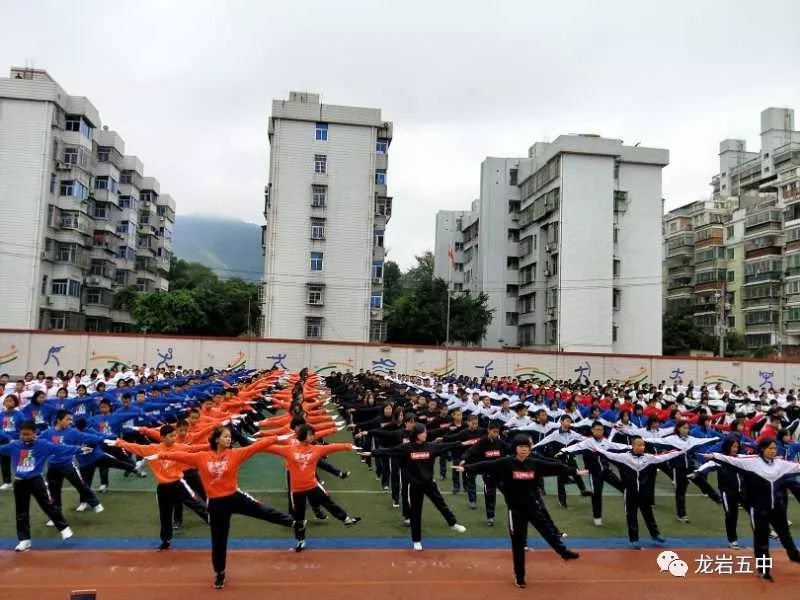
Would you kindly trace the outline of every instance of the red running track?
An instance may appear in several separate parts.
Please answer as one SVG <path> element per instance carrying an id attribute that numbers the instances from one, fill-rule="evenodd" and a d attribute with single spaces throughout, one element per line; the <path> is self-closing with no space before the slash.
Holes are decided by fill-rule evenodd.
<path id="1" fill-rule="evenodd" d="M 659 571 L 656 560 L 659 550 L 585 550 L 579 560 L 566 563 L 551 551 L 532 551 L 527 555 L 528 589 L 517 589 L 513 584 L 510 551 L 497 550 L 429 550 L 419 553 L 401 550 L 309 550 L 300 554 L 285 550 L 229 551 L 228 582 L 224 590 L 213 590 L 209 552 L 205 551 L 34 551 L 21 554 L 0 552 L 0 600 L 68 600 L 72 589 L 97 589 L 97 600 L 172 600 L 235 597 L 243 599 L 316 597 L 322 600 L 384 599 L 391 600 L 476 600 L 490 598 L 561 597 L 566 600 L 623 598 L 657 600 L 792 598 L 799 596 L 800 566 L 789 562 L 783 553 L 775 552 L 774 583 L 763 582 L 751 574 L 717 575 L 695 574 L 696 560 L 703 552 L 713 557 L 725 553 L 718 550 L 675 550 L 691 568 L 684 579 Z"/>

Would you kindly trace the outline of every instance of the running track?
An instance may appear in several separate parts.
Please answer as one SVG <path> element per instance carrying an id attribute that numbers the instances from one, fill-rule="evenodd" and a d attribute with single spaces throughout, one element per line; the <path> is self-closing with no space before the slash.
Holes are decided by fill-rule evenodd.
<path id="1" fill-rule="evenodd" d="M 528 553 L 528 589 L 522 590 L 513 587 L 510 551 L 468 549 L 432 550 L 416 553 L 406 550 L 374 549 L 311 549 L 299 555 L 287 550 L 234 550 L 229 552 L 228 583 L 222 592 L 211 588 L 212 574 L 207 550 L 175 550 L 164 554 L 149 550 L 50 550 L 18 554 L 11 552 L 0 552 L 0 595 L 1 599 L 68 600 L 70 590 L 96 588 L 98 600 L 202 600 L 206 598 L 286 598 L 313 597 L 325 600 L 381 599 L 394 600 L 476 600 L 496 597 L 589 599 L 628 598 L 655 600 L 723 598 L 727 600 L 795 597 L 800 581 L 800 566 L 789 562 L 782 551 L 774 549 L 776 583 L 766 583 L 749 574 L 707 575 L 694 573 L 695 560 L 703 552 L 713 557 L 727 553 L 719 549 L 673 548 L 691 567 L 685 579 L 659 572 L 656 561 L 660 549 L 632 550 L 582 550 L 581 560 L 565 563 L 551 551 L 537 550 Z M 746 550 L 736 554 L 750 555 Z"/>

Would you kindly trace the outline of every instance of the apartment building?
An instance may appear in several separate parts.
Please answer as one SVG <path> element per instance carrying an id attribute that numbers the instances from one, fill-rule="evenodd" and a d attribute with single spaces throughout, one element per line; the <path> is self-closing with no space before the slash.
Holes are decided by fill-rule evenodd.
<path id="1" fill-rule="evenodd" d="M 660 238 L 662 212 L 661 171 L 668 163 L 667 150 L 625 145 L 620 141 L 592 135 L 561 136 L 551 143 L 538 143 L 530 148 L 527 159 L 486 159 L 482 173 L 482 196 L 462 222 L 464 286 L 468 286 L 472 273 L 488 262 L 488 283 L 477 282 L 476 289 L 491 289 L 508 301 L 503 305 L 495 297 L 493 324 L 507 340 L 515 328 L 517 346 L 579 352 L 661 353 L 661 278 L 662 250 Z M 490 189 L 496 190 L 492 214 L 503 214 L 489 225 L 478 215 L 488 183 Z M 498 346 L 498 341 L 487 335 L 483 345 Z M 501 185 L 497 170 L 505 170 Z"/>
<path id="2" fill-rule="evenodd" d="M 158 180 L 144 176 L 142 163 L 137 157 L 125 155 L 125 144 L 119 134 L 102 126 L 98 111 L 86 97 L 68 95 L 45 70 L 12 67 L 9 78 L 0 78 L 0 218 L 7 228 L 6 240 L 0 247 L 0 269 L 4 283 L 4 309 L 0 314 L 0 327 L 126 332 L 133 324 L 129 313 L 114 299 L 117 289 L 131 285 L 141 291 L 166 290 L 176 206 L 172 197 L 160 194 Z"/>
<path id="3" fill-rule="evenodd" d="M 665 249 L 665 305 L 668 310 L 691 309 L 697 322 L 710 333 L 719 334 L 723 313 L 726 330 L 741 333 L 749 347 L 772 346 L 795 352 L 800 342 L 800 186 L 800 133 L 794 129 L 794 111 L 787 108 L 768 108 L 761 112 L 760 151 L 748 151 L 745 139 L 728 139 L 721 141 L 719 154 L 720 170 L 711 178 L 712 196 L 710 200 L 693 203 L 670 212 L 664 218 Z M 691 254 L 690 269 L 678 270 L 686 256 Z M 682 231 L 686 213 L 691 214 L 692 227 Z M 726 299 L 724 307 L 719 304 L 723 293 Z"/>
<path id="4" fill-rule="evenodd" d="M 379 109 L 322 104 L 318 94 L 291 91 L 288 100 L 273 100 L 268 132 L 270 147 L 269 183 L 266 188 L 262 245 L 265 261 L 261 334 L 271 338 L 314 339 L 364 342 L 385 340 L 386 328 L 383 319 L 383 268 L 385 256 L 385 231 L 391 216 L 392 200 L 387 191 L 388 150 L 392 139 L 392 123 L 383 120 Z"/>

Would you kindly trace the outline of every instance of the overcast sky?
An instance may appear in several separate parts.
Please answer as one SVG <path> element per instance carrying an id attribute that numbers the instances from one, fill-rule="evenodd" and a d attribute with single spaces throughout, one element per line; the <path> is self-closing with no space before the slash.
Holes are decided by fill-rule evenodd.
<path id="1" fill-rule="evenodd" d="M 670 150 L 671 164 L 663 171 L 667 209 L 708 195 L 710 176 L 718 171 L 718 142 L 725 137 L 744 137 L 750 149 L 758 149 L 759 111 L 768 106 L 800 107 L 800 2 L 794 0 L 730 1 L 551 1 L 501 2 L 441 1 L 199 1 L 75 2 L 1 0 L 0 68 L 27 64 L 46 69 L 71 94 L 88 96 L 99 110 L 104 123 L 124 136 L 127 153 L 136 154 L 177 202 L 178 214 L 218 213 L 261 224 L 268 155 L 266 131 L 270 101 L 294 89 L 320 92 L 323 102 L 382 108 L 384 119 L 395 122 L 388 181 L 395 208 L 386 238 L 391 258 L 408 268 L 415 255 L 433 247 L 435 211 L 439 209 L 466 209 L 479 192 L 479 166 L 484 156 L 524 156 L 532 142 L 553 139 L 562 133 L 592 133 Z"/>

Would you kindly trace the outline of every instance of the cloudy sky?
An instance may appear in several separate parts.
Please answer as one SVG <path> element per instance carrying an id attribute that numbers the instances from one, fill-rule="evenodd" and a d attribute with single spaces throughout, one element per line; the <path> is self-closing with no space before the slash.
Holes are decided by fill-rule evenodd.
<path id="1" fill-rule="evenodd" d="M 800 5 L 796 0 L 728 1 L 561 0 L 557 2 L 417 1 L 247 1 L 27 2 L 0 0 L 3 28 L 0 38 L 0 68 L 27 64 L 46 69 L 71 94 L 88 96 L 100 111 L 103 122 L 125 137 L 128 153 L 137 154 L 178 203 L 178 213 L 224 214 L 260 224 L 268 151 L 266 131 L 270 101 L 294 89 L 320 92 L 324 102 L 383 108 L 384 119 L 395 121 L 395 136 L 390 153 L 389 187 L 395 207 L 387 238 L 391 258 L 407 268 L 415 255 L 433 247 L 435 210 L 465 208 L 478 193 L 480 161 L 486 156 L 524 156 L 532 142 L 553 139 L 562 133 L 593 133 L 671 150 L 671 164 L 663 171 L 667 209 L 708 195 L 710 176 L 717 171 L 718 142 L 725 137 L 745 137 L 749 149 L 758 148 L 759 112 L 770 105 L 800 108 L 800 38 L 797 27 Z"/>

